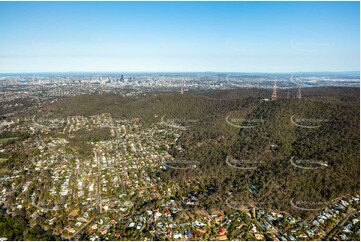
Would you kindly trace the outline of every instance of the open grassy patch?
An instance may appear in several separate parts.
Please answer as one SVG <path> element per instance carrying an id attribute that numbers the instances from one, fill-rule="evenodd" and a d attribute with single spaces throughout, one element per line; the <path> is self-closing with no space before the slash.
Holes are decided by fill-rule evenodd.
<path id="1" fill-rule="evenodd" d="M 6 161 L 8 159 L 6 158 L 0 158 L 0 164 Z"/>
<path id="2" fill-rule="evenodd" d="M 4 143 L 11 140 L 16 140 L 19 138 L 17 137 L 10 137 L 8 138 L 2 138 L 0 139 L 0 143 Z"/>
<path id="3" fill-rule="evenodd" d="M 5 166 L 4 168 L 0 168 L 0 174 L 6 173 L 8 170 Z"/>

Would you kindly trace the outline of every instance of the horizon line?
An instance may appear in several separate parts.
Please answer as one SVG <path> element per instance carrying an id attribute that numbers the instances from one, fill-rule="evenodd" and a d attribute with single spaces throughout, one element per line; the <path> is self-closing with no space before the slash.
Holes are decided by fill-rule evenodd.
<path id="1" fill-rule="evenodd" d="M 344 70 L 342 71 L 284 71 L 286 72 L 266 71 L 36 71 L 22 72 L 24 71 L 16 72 L 0 72 L 0 75 L 7 74 L 42 74 L 63 73 L 136 73 L 150 73 L 154 74 L 161 73 L 234 73 L 255 74 L 288 74 L 301 73 L 299 74 L 306 73 L 345 73 L 358 72 L 360 75 L 360 70 Z"/>

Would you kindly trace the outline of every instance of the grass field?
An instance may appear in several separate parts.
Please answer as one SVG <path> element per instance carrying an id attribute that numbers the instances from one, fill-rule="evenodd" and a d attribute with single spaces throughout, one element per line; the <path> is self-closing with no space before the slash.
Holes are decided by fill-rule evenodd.
<path id="1" fill-rule="evenodd" d="M 4 138 L 0 139 L 0 143 L 2 143 L 6 142 L 10 140 L 15 140 L 19 138 L 17 137 L 12 137 L 8 138 Z"/>
<path id="2" fill-rule="evenodd" d="M 6 172 L 7 172 L 7 168 L 5 167 L 1 168 L 0 169 L 0 174 L 2 174 Z M 7 158 L 0 158 L 0 164 L 1 164 L 7 160 Z"/>
<path id="3" fill-rule="evenodd" d="M 6 158 L 0 158 L 0 164 L 8 159 Z"/>
<path id="4" fill-rule="evenodd" d="M 0 168 L 0 174 L 6 173 L 8 170 L 7 168 Z"/>

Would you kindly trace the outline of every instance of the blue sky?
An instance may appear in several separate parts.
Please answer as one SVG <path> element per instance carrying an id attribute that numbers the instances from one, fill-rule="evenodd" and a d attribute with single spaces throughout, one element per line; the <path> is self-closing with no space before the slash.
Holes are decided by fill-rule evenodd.
<path id="1" fill-rule="evenodd" d="M 0 72 L 50 72 L 73 71 L 152 71 L 213 71 L 236 72 L 285 72 L 308 71 L 358 71 L 360 64 L 360 10 L 359 2 L 130 2 L 0 2 Z"/>

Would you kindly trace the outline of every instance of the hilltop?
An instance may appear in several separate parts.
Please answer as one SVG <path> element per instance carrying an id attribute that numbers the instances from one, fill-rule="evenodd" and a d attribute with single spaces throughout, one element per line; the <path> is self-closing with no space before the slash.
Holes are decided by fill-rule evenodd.
<path id="1" fill-rule="evenodd" d="M 169 151 L 175 159 L 195 160 L 199 163 L 196 170 L 168 170 L 160 174 L 166 179 L 183 181 L 188 180 L 198 180 L 203 187 L 213 186 L 218 191 L 203 203 L 208 207 L 222 207 L 227 196 L 240 196 L 257 201 L 263 201 L 266 207 L 287 211 L 303 217 L 310 212 L 296 210 L 289 204 L 292 199 L 328 202 L 341 195 L 353 193 L 359 190 L 359 94 L 357 88 L 306 88 L 303 94 L 303 99 L 286 98 L 288 90 L 279 90 L 279 101 L 270 101 L 264 100 L 271 94 L 269 89 L 247 89 L 201 92 L 190 92 L 183 95 L 176 93 L 159 93 L 137 98 L 127 98 L 112 94 L 99 94 L 70 97 L 46 106 L 44 110 L 61 116 L 88 115 L 108 113 L 117 118 L 135 118 L 145 122 L 161 122 L 162 116 L 173 124 L 178 122 L 177 127 L 187 127 L 177 142 Z M 228 156 L 235 159 L 259 162 L 256 169 L 236 169 L 225 162 Z M 304 128 L 294 125 L 290 120 L 293 115 L 298 120 L 313 119 L 321 124 L 319 128 Z M 326 167 L 317 167 L 302 169 L 294 166 L 291 159 L 312 163 L 325 162 Z M 252 128 L 237 128 L 237 126 L 251 125 L 247 120 L 262 121 Z M 241 122 L 233 126 L 226 122 L 227 115 L 229 120 Z M 249 184 L 257 187 L 257 192 L 253 193 L 249 191 Z M 297 89 L 290 89 L 291 97 L 295 95 Z M 316 125 L 310 120 L 306 120 L 305 125 Z M 183 123 L 188 120 L 196 120 L 191 125 Z"/>

